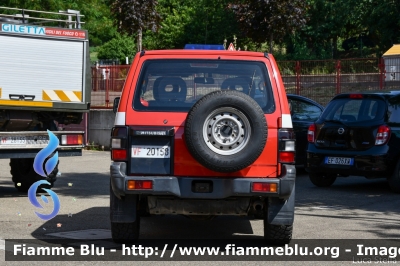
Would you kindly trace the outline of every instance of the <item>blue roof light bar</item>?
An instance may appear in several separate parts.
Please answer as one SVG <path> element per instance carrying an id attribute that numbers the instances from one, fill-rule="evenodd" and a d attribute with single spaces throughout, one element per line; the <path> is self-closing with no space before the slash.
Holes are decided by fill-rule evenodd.
<path id="1" fill-rule="evenodd" d="M 184 49 L 199 50 L 225 50 L 224 46 L 222 45 L 215 45 L 197 44 L 186 44 L 184 48 Z"/>

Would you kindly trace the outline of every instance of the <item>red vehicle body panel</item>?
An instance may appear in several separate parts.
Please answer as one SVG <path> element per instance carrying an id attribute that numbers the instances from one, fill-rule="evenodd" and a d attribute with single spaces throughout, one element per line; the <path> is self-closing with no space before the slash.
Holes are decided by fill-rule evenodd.
<path id="1" fill-rule="evenodd" d="M 278 151 L 278 119 L 284 114 L 290 115 L 290 112 L 282 80 L 278 70 L 278 67 L 270 54 L 266 58 L 264 53 L 253 52 L 223 51 L 180 50 L 146 51 L 144 56 L 136 55 L 132 66 L 140 66 L 136 69 L 130 68 L 122 94 L 118 111 L 124 113 L 126 118 L 125 125 L 130 126 L 158 126 L 162 127 L 169 126 L 174 127 L 175 133 L 174 158 L 174 176 L 182 176 L 245 177 L 276 177 L 280 175 L 280 164 L 277 163 L 278 157 L 278 152 L 271 154 L 270 151 Z M 265 115 L 267 120 L 268 132 L 266 147 L 258 159 L 250 166 L 237 172 L 227 173 L 215 172 L 206 168 L 197 162 L 191 155 L 187 149 L 183 138 L 184 128 L 187 112 L 151 112 L 137 111 L 133 109 L 133 97 L 141 69 L 138 68 L 142 66 L 145 60 L 158 59 L 210 59 L 233 60 L 252 60 L 252 56 L 255 61 L 261 61 L 265 63 L 268 72 L 272 87 L 276 109 L 273 113 Z"/>

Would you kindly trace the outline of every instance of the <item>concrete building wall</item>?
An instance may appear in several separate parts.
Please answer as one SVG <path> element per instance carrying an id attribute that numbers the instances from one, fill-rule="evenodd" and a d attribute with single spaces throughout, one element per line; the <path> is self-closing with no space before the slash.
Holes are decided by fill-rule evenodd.
<path id="1" fill-rule="evenodd" d="M 89 144 L 95 143 L 95 145 L 104 146 L 104 150 L 109 150 L 110 146 L 110 140 L 111 130 L 114 125 L 115 113 L 110 109 L 92 109 L 89 114 L 88 133 L 88 140 Z"/>

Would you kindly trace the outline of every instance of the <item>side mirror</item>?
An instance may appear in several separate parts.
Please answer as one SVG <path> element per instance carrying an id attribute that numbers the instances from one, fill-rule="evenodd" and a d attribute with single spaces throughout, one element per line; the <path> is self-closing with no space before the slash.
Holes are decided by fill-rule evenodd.
<path id="1" fill-rule="evenodd" d="M 113 106 L 113 112 L 115 113 L 117 112 L 120 100 L 120 97 L 116 97 L 115 99 L 114 97 Z"/>

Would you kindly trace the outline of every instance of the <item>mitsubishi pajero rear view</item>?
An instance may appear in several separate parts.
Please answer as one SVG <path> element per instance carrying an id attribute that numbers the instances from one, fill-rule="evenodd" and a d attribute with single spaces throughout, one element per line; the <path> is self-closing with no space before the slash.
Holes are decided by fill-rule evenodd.
<path id="1" fill-rule="evenodd" d="M 263 53 L 207 50 L 164 50 L 160 51 L 143 51 L 135 56 L 121 96 L 115 103 L 116 119 L 111 135 L 111 157 L 110 214 L 113 240 L 117 242 L 134 241 L 139 237 L 140 219 L 141 215 L 151 215 L 155 220 L 160 215 L 168 214 L 207 219 L 222 215 L 251 215 L 264 220 L 264 234 L 267 241 L 280 244 L 291 241 L 294 217 L 295 173 L 295 141 L 287 98 L 278 68 L 272 55 Z"/>

